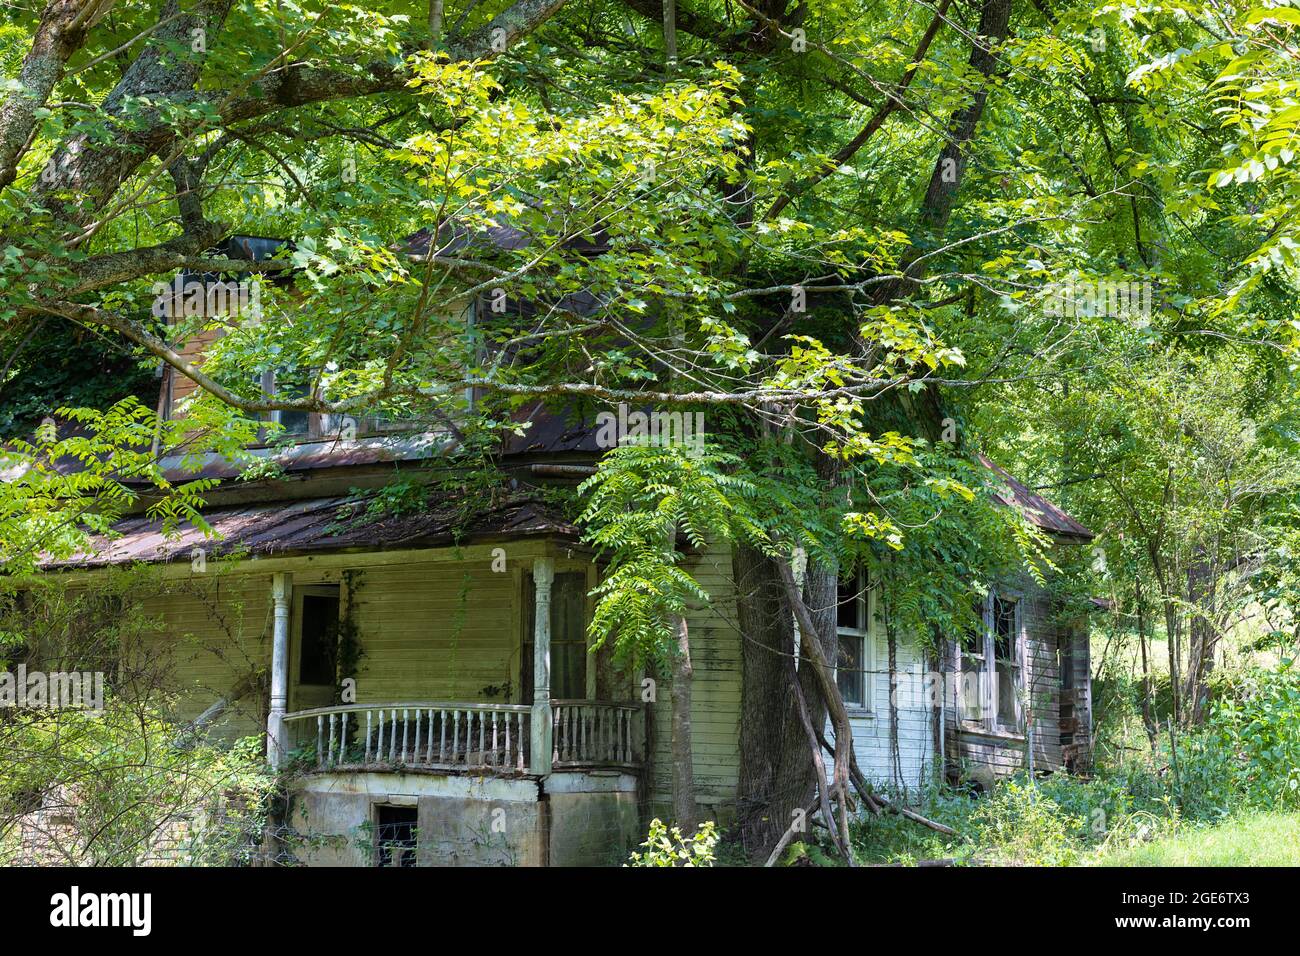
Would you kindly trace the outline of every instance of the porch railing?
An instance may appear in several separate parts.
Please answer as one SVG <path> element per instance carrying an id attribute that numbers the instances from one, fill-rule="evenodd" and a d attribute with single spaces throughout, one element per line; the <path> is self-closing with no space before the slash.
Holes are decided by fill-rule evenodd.
<path id="1" fill-rule="evenodd" d="M 553 767 L 604 766 L 638 766 L 643 762 L 644 710 L 641 704 L 578 700 L 552 700 L 553 742 Z"/>
<path id="2" fill-rule="evenodd" d="M 451 702 L 415 702 L 329 706 L 286 714 L 284 718 L 290 753 L 317 770 L 346 770 L 402 768 L 509 773 L 524 773 L 530 768 L 531 707 L 527 705 Z M 644 761 L 644 710 L 641 704 L 580 700 L 552 700 L 552 766 L 556 768 L 637 767 Z"/>
<path id="3" fill-rule="evenodd" d="M 396 766 L 427 769 L 522 772 L 528 768 L 530 707 L 522 705 L 443 702 L 327 706 L 285 715 L 291 748 L 302 754 L 319 769 L 349 769 Z"/>

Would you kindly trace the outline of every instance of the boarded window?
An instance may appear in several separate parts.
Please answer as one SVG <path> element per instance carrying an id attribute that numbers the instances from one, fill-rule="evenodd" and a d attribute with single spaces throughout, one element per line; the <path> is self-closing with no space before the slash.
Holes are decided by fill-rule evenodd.
<path id="1" fill-rule="evenodd" d="M 551 627 L 550 686 L 552 699 L 586 699 L 586 671 L 589 654 L 586 639 L 586 612 L 587 578 L 585 571 L 557 573 L 554 577 L 551 598 Z M 533 695 L 533 636 L 535 632 L 535 584 L 530 572 L 524 575 L 524 633 L 521 647 L 520 678 L 523 703 L 531 702 Z"/>

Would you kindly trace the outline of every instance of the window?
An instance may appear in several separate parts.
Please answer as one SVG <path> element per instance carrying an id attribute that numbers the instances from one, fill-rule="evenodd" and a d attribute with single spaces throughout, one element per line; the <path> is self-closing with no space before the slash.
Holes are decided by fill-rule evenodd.
<path id="1" fill-rule="evenodd" d="M 313 586 L 302 589 L 300 609 L 301 614 L 298 682 L 302 685 L 321 686 L 333 686 L 336 682 L 336 658 L 340 611 L 340 601 L 338 585 L 326 586 Z"/>
<path id="2" fill-rule="evenodd" d="M 979 610 L 980 629 L 962 637 L 960 649 L 959 713 L 963 721 L 982 724 L 985 729 L 1018 732 L 1024 727 L 1021 703 L 1022 677 L 1019 602 L 1011 597 L 990 593 Z"/>
<path id="3" fill-rule="evenodd" d="M 284 430 L 282 437 L 304 438 L 313 435 L 313 420 L 321 417 L 311 412 L 282 410 L 273 413 L 274 420 L 278 421 Z M 310 397 L 311 391 L 308 382 L 277 381 L 275 388 L 276 397 L 288 400 L 304 399 Z"/>
<path id="4" fill-rule="evenodd" d="M 1021 685 L 1017 617 L 1017 602 L 994 595 L 992 603 L 992 630 L 994 657 L 994 684 L 997 724 L 1006 729 L 1019 730 L 1020 692 Z"/>
<path id="5" fill-rule="evenodd" d="M 416 867 L 416 858 L 418 812 L 416 807 L 377 805 L 376 809 L 376 865 L 380 867 Z"/>
<path id="6" fill-rule="evenodd" d="M 869 631 L 868 590 L 865 574 L 859 573 L 850 582 L 841 582 L 838 587 L 837 624 L 838 646 L 836 662 L 836 679 L 838 688 L 846 706 L 860 708 L 869 708 Z"/>
<path id="7" fill-rule="evenodd" d="M 271 439 L 275 442 L 294 442 L 321 439 L 340 429 L 340 423 L 347 419 L 314 412 L 277 410 L 269 413 L 267 420 L 278 423 L 283 428 Z M 259 387 L 265 396 L 293 400 L 306 398 L 311 396 L 311 384 L 317 374 L 315 370 L 282 369 L 265 371 L 259 375 Z M 354 437 L 358 429 L 354 426 L 350 437 Z"/>
<path id="8" fill-rule="evenodd" d="M 958 692 L 960 718 L 965 721 L 982 722 L 985 716 L 984 698 L 985 694 L 986 656 L 985 652 L 986 638 L 984 607 L 983 602 L 979 602 L 973 608 L 976 625 L 962 636 L 960 651 L 960 681 Z"/>
<path id="9" fill-rule="evenodd" d="M 581 700 L 587 698 L 586 682 L 588 651 L 586 636 L 587 577 L 585 571 L 555 573 L 551 595 L 551 625 L 550 686 L 552 700 Z M 520 669 L 521 702 L 531 703 L 533 694 L 533 643 L 535 612 L 535 588 L 532 574 L 524 574 L 525 631 L 522 638 Z"/>

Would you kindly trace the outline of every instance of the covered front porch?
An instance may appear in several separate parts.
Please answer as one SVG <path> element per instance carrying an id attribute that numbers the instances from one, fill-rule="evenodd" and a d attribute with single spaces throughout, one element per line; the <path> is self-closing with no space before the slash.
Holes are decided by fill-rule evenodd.
<path id="1" fill-rule="evenodd" d="M 590 649 L 586 632 L 598 570 L 576 529 L 527 501 L 508 503 L 465 523 L 452 510 L 367 520 L 356 501 L 318 499 L 225 507 L 211 511 L 208 519 L 221 536 L 215 542 L 194 532 L 168 539 L 151 518 L 129 518 L 106 552 L 81 562 L 90 576 L 102 565 L 143 559 L 159 564 L 159 592 L 145 608 L 160 620 L 144 651 L 165 664 L 178 689 L 177 715 L 216 740 L 264 739 L 268 763 L 284 775 L 288 801 L 274 856 L 310 864 L 393 865 L 383 846 L 406 846 L 400 857 L 433 865 L 615 862 L 641 833 L 647 771 L 648 706 L 639 699 L 640 676 L 618 666 L 609 648 Z M 377 844 L 374 835 L 399 834 Z"/>
<path id="2" fill-rule="evenodd" d="M 340 630 L 365 630 L 365 615 L 352 593 L 320 584 L 317 575 L 295 589 L 295 572 L 275 572 L 271 580 L 273 626 L 267 738 L 268 761 L 276 768 L 300 773 L 409 770 L 430 772 L 544 776 L 554 771 L 597 768 L 637 771 L 645 758 L 645 705 L 631 700 L 628 675 L 613 675 L 606 655 L 591 654 L 586 647 L 587 593 L 595 578 L 590 564 L 552 556 L 541 542 L 513 590 L 520 599 L 510 618 L 519 622 L 517 642 L 497 666 L 505 680 L 481 689 L 479 699 L 441 699 L 406 696 L 402 699 L 366 699 L 367 681 L 343 688 L 321 684 L 321 671 L 337 676 L 337 649 L 321 665 L 312 661 L 322 646 L 338 648 Z M 368 669 L 381 670 L 383 646 L 371 634 Z M 596 691 L 623 691 L 621 699 L 597 698 Z M 403 683 L 402 688 L 436 685 L 430 680 Z M 488 694 L 514 699 L 484 700 Z M 485 610 L 500 615 L 500 607 Z"/>
<path id="3" fill-rule="evenodd" d="M 639 795 L 646 754 L 646 704 L 632 700 L 633 677 L 614 668 L 607 651 L 590 652 L 585 637 L 595 566 L 566 542 L 536 541 L 509 543 L 505 570 L 489 547 L 426 556 L 425 561 L 375 566 L 350 584 L 347 571 L 277 571 L 272 577 L 271 688 L 266 730 L 268 760 L 289 779 L 291 830 L 310 847 L 294 852 L 302 862 L 350 865 L 560 865 L 601 863 L 632 844 L 641 828 Z M 339 645 L 333 622 L 359 638 L 365 652 L 352 687 L 316 685 L 315 647 Z M 462 625 L 446 617 L 452 592 L 465 617 Z M 342 668 L 321 665 L 320 672 L 341 675 Z"/>

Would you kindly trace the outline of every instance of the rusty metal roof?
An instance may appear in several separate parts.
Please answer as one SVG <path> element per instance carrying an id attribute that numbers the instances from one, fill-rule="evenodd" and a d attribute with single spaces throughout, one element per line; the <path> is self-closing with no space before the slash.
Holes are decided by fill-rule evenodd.
<path id="1" fill-rule="evenodd" d="M 87 552 L 64 561 L 43 563 L 46 568 L 89 568 L 137 562 L 189 561 L 196 547 L 213 557 L 234 553 L 260 557 L 282 556 L 344 550 L 382 550 L 436 547 L 500 537 L 558 536 L 577 540 L 580 530 L 532 497 L 520 498 L 466 513 L 467 500 L 444 501 L 414 513 L 367 518 L 365 500 L 357 495 L 214 509 L 203 516 L 220 537 L 210 538 L 188 523 L 173 537 L 164 537 L 161 522 L 144 516 L 128 517 L 114 525 L 114 535 L 94 537 Z"/>
<path id="2" fill-rule="evenodd" d="M 1082 541 L 1093 540 L 1095 534 L 1053 503 L 1030 489 L 982 454 L 977 459 L 1000 479 L 999 486 L 994 489 L 994 497 L 1003 504 L 1017 509 L 1038 527 L 1061 538 Z"/>
<path id="3" fill-rule="evenodd" d="M 283 446 L 249 448 L 247 452 L 251 459 L 269 459 L 281 470 L 286 473 L 352 466 L 422 460 L 441 456 L 456 445 L 456 441 L 446 432 L 417 430 L 408 432 L 374 435 L 354 439 L 328 438 L 301 441 Z M 213 452 L 200 457 L 197 470 L 180 455 L 164 458 L 160 463 L 165 476 L 172 481 L 192 480 L 196 478 L 231 479 L 241 475 L 251 462 L 233 462 Z"/>

